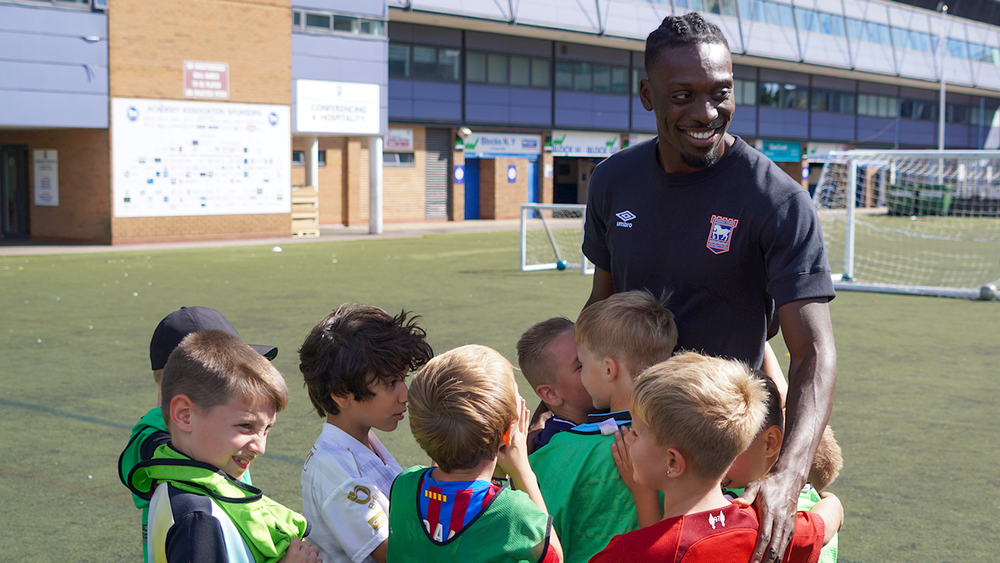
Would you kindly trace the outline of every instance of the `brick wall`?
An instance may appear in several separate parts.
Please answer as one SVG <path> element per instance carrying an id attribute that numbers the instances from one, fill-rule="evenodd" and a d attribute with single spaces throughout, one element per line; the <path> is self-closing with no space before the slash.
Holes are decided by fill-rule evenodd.
<path id="1" fill-rule="evenodd" d="M 291 105 L 291 19 L 290 0 L 176 0 L 168 4 L 138 0 L 114 0 L 108 12 L 109 84 L 111 97 L 183 100 L 182 64 L 185 59 L 229 63 L 230 103 L 258 103 Z M 290 214 L 280 214 L 136 218 L 111 218 L 108 210 L 113 243 L 186 239 L 236 238 L 289 235 L 291 228 Z M 101 159 L 111 160 L 108 150 Z M 111 186 L 106 183 L 105 192 L 111 192 Z"/>
<path id="2" fill-rule="evenodd" d="M 480 159 L 480 215 L 482 219 L 515 219 L 519 217 L 520 204 L 526 202 L 527 196 L 527 190 L 528 160 L 523 158 Z M 509 182 L 507 174 L 509 165 L 514 165 L 517 169 L 516 182 Z"/>
<path id="3" fill-rule="evenodd" d="M 183 99 L 182 82 L 182 60 L 225 62 L 229 64 L 230 80 L 230 102 L 284 104 L 291 104 L 291 21 L 290 0 L 176 0 L 166 3 L 143 0 L 113 0 L 108 11 L 108 35 L 111 96 L 162 99 Z"/>
<path id="4" fill-rule="evenodd" d="M 462 221 L 466 218 L 464 217 L 465 201 L 465 183 L 457 184 L 454 180 L 454 173 L 450 171 L 449 187 L 450 193 L 448 215 L 450 221 Z M 453 167 L 460 165 L 464 166 L 466 162 L 464 152 L 452 149 L 452 159 Z"/>
<path id="5" fill-rule="evenodd" d="M 384 222 L 423 221 L 426 215 L 426 129 L 422 127 L 405 127 L 413 130 L 413 143 L 414 163 L 411 167 L 393 166 L 383 166 L 383 218 Z"/>
<path id="6" fill-rule="evenodd" d="M 12 130 L 0 131 L 0 144 L 28 145 L 28 152 L 29 218 L 31 237 L 37 240 L 107 243 L 112 241 L 110 192 L 108 188 L 110 176 L 109 134 L 107 129 L 52 129 L 50 130 L 24 131 Z M 32 152 L 38 149 L 58 149 L 59 207 L 34 206 Z"/>
<path id="7" fill-rule="evenodd" d="M 320 216 L 319 220 L 321 225 L 343 225 L 343 219 L 344 159 L 345 155 L 346 137 L 320 137 L 319 142 L 319 151 L 326 151 L 326 167 L 319 167 L 319 195 L 320 201 L 319 210 Z M 305 167 L 293 167 L 291 175 L 293 186 L 305 185 Z M 293 150 L 307 150 L 304 139 L 300 137 L 293 137 Z"/>

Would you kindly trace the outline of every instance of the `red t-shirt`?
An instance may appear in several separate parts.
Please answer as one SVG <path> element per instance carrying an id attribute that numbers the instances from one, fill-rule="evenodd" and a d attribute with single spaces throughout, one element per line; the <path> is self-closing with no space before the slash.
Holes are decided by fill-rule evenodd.
<path id="1" fill-rule="evenodd" d="M 700 563 L 731 563 L 735 561 L 749 561 L 757 540 L 758 522 L 754 508 L 732 504 L 719 510 L 691 514 L 664 520 L 653 525 L 630 533 L 615 536 L 605 549 L 591 558 L 590 563 L 638 562 L 642 561 Z M 784 563 L 817 563 L 823 543 L 825 530 L 823 519 L 809 512 L 798 512 L 793 540 L 783 559 Z"/>

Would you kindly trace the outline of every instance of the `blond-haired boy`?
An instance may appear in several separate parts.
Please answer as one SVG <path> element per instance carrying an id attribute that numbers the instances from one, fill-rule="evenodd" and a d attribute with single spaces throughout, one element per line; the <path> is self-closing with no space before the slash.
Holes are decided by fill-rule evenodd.
<path id="1" fill-rule="evenodd" d="M 567 430 L 585 422 L 588 415 L 597 412 L 589 395 L 580 380 L 581 364 L 578 357 L 574 334 L 574 323 L 564 317 L 555 317 L 536 323 L 526 330 L 517 342 L 518 364 L 524 376 L 542 402 L 547 412 L 543 414 L 536 431 L 534 424 L 528 435 L 528 454 L 546 445 L 556 433 Z"/>
<path id="2" fill-rule="evenodd" d="M 780 402 L 780 392 L 771 379 L 759 372 L 754 374 L 765 383 L 767 412 L 763 425 L 747 449 L 738 456 L 728 470 L 722 482 L 724 496 L 728 499 L 737 500 L 747 485 L 768 473 L 777 461 L 782 447 L 784 417 Z M 823 490 L 836 479 L 843 464 L 841 450 L 834 437 L 832 429 L 827 425 L 810 469 L 807 485 L 800 493 L 798 500 L 798 510 L 809 510 L 829 494 Z M 840 535 L 835 533 L 823 547 L 819 559 L 820 563 L 836 563 Z"/>
<path id="3" fill-rule="evenodd" d="M 562 540 L 568 563 L 582 563 L 606 546 L 611 537 L 639 528 L 639 518 L 631 489 L 619 476 L 614 460 L 608 454 L 618 427 L 631 421 L 628 404 L 634 378 L 645 368 L 670 357 L 677 340 L 677 330 L 672 314 L 661 301 L 644 291 L 631 291 L 616 294 L 585 309 L 576 321 L 577 350 L 582 366 L 581 381 L 591 397 L 595 409 L 610 409 L 610 413 L 589 416 L 587 423 L 557 434 L 548 445 L 532 454 L 530 460 L 543 494 L 553 514 L 553 525 Z M 651 508 L 658 510 L 658 501 L 654 495 Z"/>
<path id="4" fill-rule="evenodd" d="M 185 562 L 274 561 L 318 561 L 317 550 L 301 539 L 308 533 L 305 518 L 263 496 L 260 490 L 238 481 L 256 457 L 264 454 L 268 432 L 288 400 L 288 390 L 280 373 L 263 357 L 235 336 L 216 329 L 187 335 L 168 358 L 161 382 L 161 409 L 172 440 L 156 449 L 151 460 L 139 463 L 127 476 L 132 493 L 150 498 L 148 552 L 151 560 L 173 563 Z"/>
<path id="5" fill-rule="evenodd" d="M 490 561 L 561 562 L 561 548 L 524 449 L 529 414 L 518 394 L 511 364 L 497 352 L 485 346 L 469 345 L 454 349 L 431 360 L 412 380 L 409 390 L 410 428 L 418 444 L 430 457 L 437 467 L 415 466 L 403 472 L 393 483 L 390 502 L 388 562 Z M 496 467 L 510 475 L 515 491 L 505 483 L 499 486 L 490 482 Z"/>
<path id="6" fill-rule="evenodd" d="M 664 519 L 654 525 L 616 537 L 591 560 L 597 563 L 627 561 L 688 562 L 727 560 L 749 560 L 757 541 L 758 521 L 754 509 L 730 502 L 722 494 L 721 481 L 735 458 L 753 441 L 765 419 L 766 395 L 763 382 L 754 377 L 746 364 L 688 352 L 674 357 L 645 371 L 636 382 L 629 403 L 634 416 L 632 430 L 626 439 L 633 463 L 635 480 L 644 486 L 663 492 Z M 812 512 L 798 512 L 791 546 L 783 557 L 785 562 L 816 562 L 822 546 L 842 524 L 843 510 L 837 497 L 829 495 L 814 506 Z"/>

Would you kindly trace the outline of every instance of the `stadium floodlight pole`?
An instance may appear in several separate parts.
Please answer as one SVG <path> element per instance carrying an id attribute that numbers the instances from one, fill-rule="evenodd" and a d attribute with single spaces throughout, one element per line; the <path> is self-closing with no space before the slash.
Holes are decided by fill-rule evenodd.
<path id="1" fill-rule="evenodd" d="M 383 138 L 378 135 L 369 137 L 369 234 L 382 234 L 383 230 Z"/>
<path id="2" fill-rule="evenodd" d="M 945 150 L 945 125 L 946 103 L 946 85 L 944 63 L 945 24 L 948 8 L 947 4 L 941 3 L 940 8 L 941 12 L 938 51 L 938 64 L 940 75 L 939 114 L 938 145 L 938 150 Z"/>

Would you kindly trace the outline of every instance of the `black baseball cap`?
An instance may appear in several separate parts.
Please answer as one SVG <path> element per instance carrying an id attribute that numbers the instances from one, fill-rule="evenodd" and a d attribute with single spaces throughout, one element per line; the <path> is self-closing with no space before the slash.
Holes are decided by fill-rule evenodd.
<path id="1" fill-rule="evenodd" d="M 151 369 L 155 371 L 164 368 L 171 353 L 188 334 L 208 330 L 220 330 L 235 336 L 239 338 L 239 334 L 230 322 L 221 313 L 214 309 L 205 307 L 183 307 L 166 316 L 159 324 L 155 330 L 150 342 L 150 353 Z M 269 360 L 273 360 L 276 356 L 278 351 L 276 347 L 272 346 L 248 344 L 249 346 Z"/>

